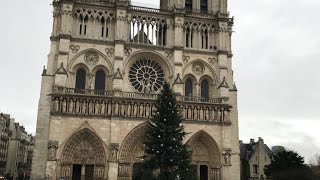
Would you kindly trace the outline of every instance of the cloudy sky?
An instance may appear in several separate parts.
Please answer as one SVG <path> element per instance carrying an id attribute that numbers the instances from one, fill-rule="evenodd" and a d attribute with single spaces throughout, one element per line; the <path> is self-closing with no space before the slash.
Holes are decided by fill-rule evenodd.
<path id="1" fill-rule="evenodd" d="M 320 17 L 320 0 L 314 0 L 229 0 L 229 8 L 231 15 L 235 17 L 234 36 L 233 34 L 234 74 L 238 89 L 240 136 L 247 143 L 251 137 L 256 139 L 261 136 L 269 146 L 282 145 L 297 152 L 306 157 L 307 162 L 315 153 L 320 153 L 320 107 L 320 26 L 318 17 Z M 50 43 L 49 39 L 52 26 L 52 9 L 50 0 L 31 0 L 27 1 L 15 0 L 3 1 L 0 15 L 1 28 L 0 59 L 0 112 L 9 113 L 19 122 L 24 125 L 29 132 L 35 133 L 38 100 L 40 91 L 40 84 L 42 68 L 46 64 Z M 156 0 L 135 0 L 134 3 L 139 5 L 146 4 L 153 6 L 157 6 Z"/>

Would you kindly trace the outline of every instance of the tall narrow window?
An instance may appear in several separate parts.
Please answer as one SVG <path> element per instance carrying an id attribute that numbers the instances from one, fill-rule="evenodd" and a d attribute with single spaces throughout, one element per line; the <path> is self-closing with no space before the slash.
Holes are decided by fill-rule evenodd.
<path id="1" fill-rule="evenodd" d="M 87 25 L 88 19 L 86 15 L 86 17 L 80 16 L 80 19 L 79 32 L 80 35 L 86 35 L 87 33 Z"/>
<path id="2" fill-rule="evenodd" d="M 208 0 L 201 0 L 200 9 L 201 13 L 206 14 L 208 13 Z"/>
<path id="3" fill-rule="evenodd" d="M 203 79 L 205 80 L 202 80 L 200 85 L 201 87 L 201 97 L 208 98 L 209 96 L 209 83 L 207 79 Z"/>
<path id="4" fill-rule="evenodd" d="M 105 89 L 106 74 L 105 73 L 103 70 L 100 70 L 96 72 L 95 81 L 95 90 L 102 91 L 106 90 Z"/>
<path id="5" fill-rule="evenodd" d="M 185 82 L 185 96 L 192 96 L 193 94 L 193 84 L 191 79 L 189 77 Z"/>
<path id="6" fill-rule="evenodd" d="M 187 12 L 192 12 L 192 0 L 186 0 L 185 3 L 185 8 Z"/>
<path id="7" fill-rule="evenodd" d="M 185 46 L 188 47 L 189 47 L 190 35 L 190 28 L 187 28 L 186 31 L 186 35 L 185 33 L 186 38 L 184 39 L 186 39 Z"/>
<path id="8" fill-rule="evenodd" d="M 106 19 L 102 18 L 100 24 L 101 22 L 101 37 L 108 37 L 108 21 Z"/>
<path id="9" fill-rule="evenodd" d="M 85 70 L 81 68 L 82 69 L 77 70 L 76 75 L 76 80 L 75 89 L 78 91 L 82 89 L 85 89 L 86 78 L 86 74 Z"/>

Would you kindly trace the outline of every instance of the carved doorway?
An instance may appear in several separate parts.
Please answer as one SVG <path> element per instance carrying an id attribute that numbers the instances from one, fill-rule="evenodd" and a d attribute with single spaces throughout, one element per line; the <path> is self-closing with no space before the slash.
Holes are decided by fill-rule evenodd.
<path id="1" fill-rule="evenodd" d="M 64 147 L 62 152 L 60 168 L 61 168 L 60 175 L 64 180 L 78 180 L 82 179 L 89 180 L 103 180 L 106 167 L 106 154 L 102 142 L 97 135 L 96 135 L 91 131 L 86 128 L 81 130 L 72 136 L 68 141 Z"/>
<path id="2" fill-rule="evenodd" d="M 188 141 L 187 143 L 191 149 L 192 151 L 192 162 L 195 166 L 198 175 L 198 179 L 203 180 L 210 180 L 208 179 L 220 180 L 221 178 L 220 174 L 221 162 L 221 154 L 218 146 L 214 139 L 207 133 L 206 132 L 201 130 L 193 135 Z"/>
<path id="3" fill-rule="evenodd" d="M 126 137 L 122 143 L 119 153 L 119 162 L 118 179 L 125 180 L 133 180 L 134 177 L 138 178 L 140 172 L 142 167 L 141 166 L 140 162 L 141 162 L 144 155 L 143 143 L 147 128 L 147 123 L 146 123 L 139 125 L 135 128 L 129 133 L 128 133 Z"/>

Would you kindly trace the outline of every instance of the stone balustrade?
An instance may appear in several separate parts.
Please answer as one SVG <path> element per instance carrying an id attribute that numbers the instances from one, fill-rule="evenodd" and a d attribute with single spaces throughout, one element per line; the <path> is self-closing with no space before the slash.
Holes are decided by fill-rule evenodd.
<path id="1" fill-rule="evenodd" d="M 130 92 L 114 91 L 79 90 L 71 88 L 67 88 L 53 87 L 52 100 L 52 104 L 51 113 L 54 115 L 72 115 L 91 116 L 116 117 L 147 119 L 151 118 L 156 109 L 155 106 L 157 94 L 150 94 Z M 227 104 L 229 98 L 212 98 L 190 97 L 181 96 L 177 96 L 178 107 L 180 110 L 182 118 L 186 121 L 195 122 L 218 123 L 227 125 L 231 124 L 230 116 L 231 106 Z"/>

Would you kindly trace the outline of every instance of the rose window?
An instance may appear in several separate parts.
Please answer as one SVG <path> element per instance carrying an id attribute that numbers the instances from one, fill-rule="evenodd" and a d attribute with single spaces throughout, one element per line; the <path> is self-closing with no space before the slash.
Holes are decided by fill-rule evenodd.
<path id="1" fill-rule="evenodd" d="M 162 86 L 164 82 L 164 73 L 160 65 L 156 62 L 149 59 L 141 59 L 137 61 L 130 67 L 129 74 L 129 79 L 130 83 L 136 90 L 140 92 L 147 93 L 157 92 Z"/>

